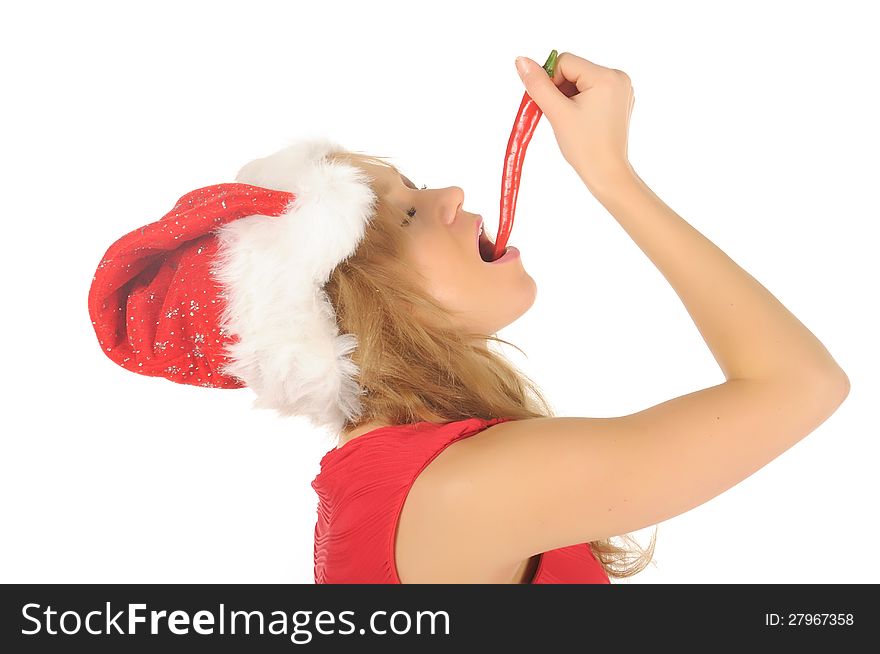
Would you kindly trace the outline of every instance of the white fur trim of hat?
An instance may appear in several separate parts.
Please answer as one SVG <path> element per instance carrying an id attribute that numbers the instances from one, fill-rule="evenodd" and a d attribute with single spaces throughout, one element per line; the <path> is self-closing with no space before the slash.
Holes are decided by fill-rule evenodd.
<path id="1" fill-rule="evenodd" d="M 220 325 L 239 339 L 226 345 L 230 361 L 223 371 L 243 380 L 257 395 L 253 407 L 274 409 L 284 416 L 306 416 L 315 425 L 339 434 L 346 422 L 358 418 L 362 412 L 360 397 L 364 392 L 357 381 L 359 370 L 349 356 L 358 345 L 355 335 L 340 333 L 332 305 L 323 287 L 335 267 L 355 252 L 375 211 L 376 197 L 370 185 L 371 177 L 355 166 L 326 158 L 329 153 L 346 150 L 329 139 L 318 137 L 297 141 L 273 154 L 245 164 L 234 181 L 296 194 L 289 208 L 279 217 L 252 215 L 224 225 L 217 230 L 219 246 L 211 271 L 225 287 L 226 303 Z"/>

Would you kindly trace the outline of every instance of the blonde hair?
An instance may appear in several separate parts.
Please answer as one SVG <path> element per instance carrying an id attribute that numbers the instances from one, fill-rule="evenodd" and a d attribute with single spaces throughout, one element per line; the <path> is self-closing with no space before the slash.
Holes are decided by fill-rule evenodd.
<path id="1" fill-rule="evenodd" d="M 488 340 L 515 346 L 494 335 L 467 333 L 453 324 L 450 311 L 422 289 L 417 276 L 400 255 L 404 230 L 394 228 L 406 215 L 372 186 L 377 197 L 376 214 L 367 227 L 364 238 L 354 255 L 337 266 L 324 288 L 336 312 L 340 331 L 355 335 L 359 343 L 351 357 L 360 369 L 359 382 L 366 393 L 361 396 L 363 412 L 356 421 L 345 424 L 345 432 L 373 421 L 389 424 L 407 424 L 422 421 L 444 423 L 476 417 L 524 419 L 556 416 L 552 408 L 534 382 L 500 354 L 488 350 Z M 617 547 L 609 539 L 589 542 L 594 554 L 609 576 L 619 578 L 634 576 L 652 562 L 657 528 L 646 551 L 629 533 L 619 536 L 629 547 Z M 360 167 L 363 162 L 401 172 L 384 157 L 342 151 L 329 157 Z"/>

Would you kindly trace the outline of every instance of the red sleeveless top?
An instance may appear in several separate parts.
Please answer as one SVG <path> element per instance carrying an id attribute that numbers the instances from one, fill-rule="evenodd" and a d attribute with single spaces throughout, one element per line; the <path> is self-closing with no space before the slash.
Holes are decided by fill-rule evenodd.
<path id="1" fill-rule="evenodd" d="M 425 422 L 379 428 L 366 433 L 326 453 L 320 461 L 320 471 L 311 483 L 319 499 L 314 537 L 314 574 L 316 583 L 380 583 L 401 584 L 396 568 L 394 547 L 397 525 L 408 491 L 421 471 L 448 445 L 511 418 L 471 418 L 444 424 Z M 609 578 L 593 554 L 587 542 L 541 553 L 532 584 L 563 584 L 610 583 Z"/>

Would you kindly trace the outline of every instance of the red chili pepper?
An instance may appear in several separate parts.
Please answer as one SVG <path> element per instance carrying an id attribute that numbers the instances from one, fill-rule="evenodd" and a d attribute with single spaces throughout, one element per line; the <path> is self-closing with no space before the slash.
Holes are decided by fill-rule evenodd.
<path id="1" fill-rule="evenodd" d="M 504 161 L 501 192 L 499 228 L 492 257 L 493 261 L 500 257 L 505 250 L 512 229 L 522 166 L 528 144 L 542 115 L 542 110 L 525 91 L 510 134 Z M 553 77 L 558 53 L 554 48 L 543 67 L 551 78 Z"/>

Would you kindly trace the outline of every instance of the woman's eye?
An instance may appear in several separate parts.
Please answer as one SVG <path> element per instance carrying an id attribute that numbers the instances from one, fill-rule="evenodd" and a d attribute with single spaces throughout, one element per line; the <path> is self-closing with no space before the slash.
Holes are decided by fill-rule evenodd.
<path id="1" fill-rule="evenodd" d="M 416 215 L 416 208 L 413 206 L 406 212 L 407 218 L 404 219 L 401 224 L 404 226 L 408 225 L 410 223 L 410 219 Z"/>
<path id="2" fill-rule="evenodd" d="M 410 219 L 416 215 L 416 208 L 413 206 L 406 212 L 407 216 L 402 222 L 401 225 L 404 226 L 408 225 L 410 223 Z M 428 187 L 425 185 L 419 190 L 424 190 Z"/>

